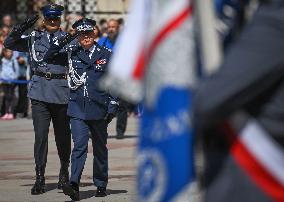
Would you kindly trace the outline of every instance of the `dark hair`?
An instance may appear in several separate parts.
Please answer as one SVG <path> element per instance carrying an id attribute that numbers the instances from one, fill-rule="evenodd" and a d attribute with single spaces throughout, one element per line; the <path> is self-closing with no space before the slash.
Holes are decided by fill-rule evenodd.
<path id="1" fill-rule="evenodd" d="M 102 35 L 100 28 L 99 29 L 98 25 L 95 25 L 95 27 L 98 31 L 98 37 L 101 37 Z"/>
<path id="2" fill-rule="evenodd" d="M 119 24 L 119 25 L 123 25 L 124 23 L 124 19 L 122 18 L 118 18 L 117 20 Z"/>
<path id="3" fill-rule="evenodd" d="M 99 23 L 100 26 L 103 24 L 107 22 L 107 20 L 103 18 L 103 19 L 100 20 Z"/>
<path id="4" fill-rule="evenodd" d="M 7 48 L 3 48 L 1 54 L 1 58 L 5 57 L 4 56 L 4 52 L 5 53 L 8 51 L 13 51 Z"/>

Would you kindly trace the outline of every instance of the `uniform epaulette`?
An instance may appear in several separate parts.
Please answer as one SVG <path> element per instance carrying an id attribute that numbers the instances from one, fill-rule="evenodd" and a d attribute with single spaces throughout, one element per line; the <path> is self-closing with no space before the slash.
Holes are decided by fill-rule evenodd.
<path id="1" fill-rule="evenodd" d="M 75 44 L 69 44 L 68 47 L 68 49 L 74 51 L 78 46 Z"/>
<path id="2" fill-rule="evenodd" d="M 31 36 L 38 37 L 42 36 L 44 32 L 41 30 L 35 29 L 31 32 Z"/>
<path id="3" fill-rule="evenodd" d="M 40 36 L 44 34 L 44 31 L 37 29 L 34 30 L 37 36 Z"/>

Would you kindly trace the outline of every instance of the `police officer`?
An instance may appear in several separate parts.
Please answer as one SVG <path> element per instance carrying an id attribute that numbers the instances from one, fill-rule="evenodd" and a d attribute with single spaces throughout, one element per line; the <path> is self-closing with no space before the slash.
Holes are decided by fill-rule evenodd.
<path id="1" fill-rule="evenodd" d="M 58 188 L 62 188 L 63 183 L 67 183 L 69 176 L 68 171 L 71 149 L 71 139 L 69 123 L 69 119 L 67 115 L 67 104 L 69 96 L 69 91 L 66 76 L 67 68 L 58 57 L 47 63 L 43 58 L 51 43 L 58 38 L 67 35 L 60 30 L 61 19 L 60 18 L 64 7 L 54 4 L 50 4 L 43 7 L 41 10 L 44 17 L 43 24 L 46 29 L 42 31 L 34 30 L 28 35 L 24 35 L 24 32 L 33 26 L 39 17 L 36 15 L 27 19 L 21 24 L 15 26 L 4 43 L 5 47 L 14 50 L 24 52 L 29 52 L 30 56 L 30 64 L 33 74 L 29 88 L 28 96 L 31 100 L 32 108 L 32 114 L 35 136 L 34 152 L 36 176 L 35 184 L 31 190 L 31 194 L 41 194 L 45 192 L 45 179 L 44 175 L 47 160 L 48 144 L 48 137 L 50 122 L 52 119 L 53 124 L 56 144 L 61 164 L 59 176 Z"/>
<path id="2" fill-rule="evenodd" d="M 106 188 L 108 181 L 108 166 L 107 133 L 107 128 L 108 124 L 112 119 L 117 110 L 117 100 L 99 88 L 99 79 L 105 74 L 111 54 L 109 50 L 99 46 L 94 40 L 95 36 L 93 30 L 96 22 L 86 18 L 75 22 L 72 27 L 75 29 L 78 36 L 79 45 L 72 45 L 62 51 L 62 48 L 74 38 L 69 36 L 55 43 L 46 54 L 45 58 L 50 60 L 55 57 L 60 57 L 65 61 L 69 60 L 69 72 L 68 83 L 71 90 L 68 108 L 68 114 L 71 118 L 71 129 L 74 146 L 71 159 L 71 173 L 70 184 L 66 184 L 63 188 L 64 194 L 69 195 L 72 200 L 79 200 L 79 185 L 81 176 L 87 156 L 88 148 L 89 130 L 91 133 L 93 148 L 93 180 L 94 184 L 97 188 L 96 197 L 102 197 L 106 196 Z"/>

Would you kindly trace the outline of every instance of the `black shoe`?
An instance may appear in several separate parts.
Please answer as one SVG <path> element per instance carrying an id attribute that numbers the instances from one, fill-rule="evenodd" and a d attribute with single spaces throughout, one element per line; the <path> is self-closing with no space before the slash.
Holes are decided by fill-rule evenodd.
<path id="1" fill-rule="evenodd" d="M 124 135 L 122 134 L 117 134 L 116 137 L 116 139 L 123 139 L 124 137 Z"/>
<path id="2" fill-rule="evenodd" d="M 96 192 L 95 197 L 103 197 L 107 196 L 106 189 L 106 187 L 98 187 Z"/>
<path id="3" fill-rule="evenodd" d="M 71 182 L 70 184 L 68 183 L 69 184 L 64 184 L 63 187 L 63 193 L 66 195 L 70 196 L 70 197 L 73 201 L 77 201 L 81 200 L 79 198 L 79 185 L 77 183 Z"/>
<path id="4" fill-rule="evenodd" d="M 69 162 L 61 162 L 61 167 L 59 175 L 59 179 L 57 187 L 58 189 L 62 189 L 62 188 L 64 184 L 68 184 L 69 182 L 69 173 L 68 169 L 69 165 Z"/>
<path id="5" fill-rule="evenodd" d="M 36 180 L 34 185 L 31 190 L 31 194 L 33 195 L 37 195 L 45 193 L 45 179 L 44 175 L 45 169 L 46 168 L 37 166 L 36 169 Z"/>

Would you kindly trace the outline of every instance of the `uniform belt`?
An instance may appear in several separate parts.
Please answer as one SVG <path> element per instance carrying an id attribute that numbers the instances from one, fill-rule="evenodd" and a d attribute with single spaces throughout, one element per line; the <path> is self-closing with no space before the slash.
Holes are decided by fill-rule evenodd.
<path id="1" fill-rule="evenodd" d="M 57 74 L 49 72 L 43 73 L 45 72 L 38 71 L 34 71 L 34 75 L 35 75 L 46 78 L 47 80 L 54 79 L 67 79 L 67 75 L 65 74 Z"/>

